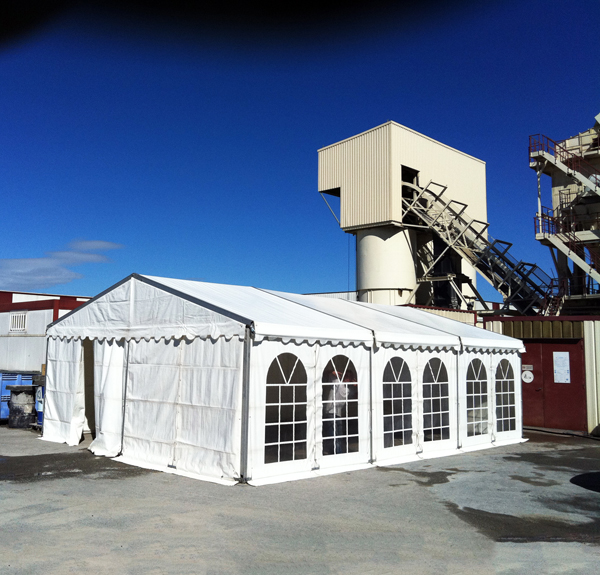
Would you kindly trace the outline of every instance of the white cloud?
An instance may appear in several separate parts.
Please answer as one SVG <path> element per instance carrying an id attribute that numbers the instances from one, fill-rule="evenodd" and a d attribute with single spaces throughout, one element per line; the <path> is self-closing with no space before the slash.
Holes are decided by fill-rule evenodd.
<path id="1" fill-rule="evenodd" d="M 80 252 L 76 251 L 62 251 L 58 252 L 48 252 L 47 257 L 57 262 L 60 262 L 65 265 L 78 265 L 88 263 L 101 263 L 109 261 L 107 257 L 101 254 Z"/>
<path id="2" fill-rule="evenodd" d="M 42 258 L 12 259 L 0 259 L 0 289 L 5 290 L 35 291 L 40 290 L 45 290 L 53 286 L 68 283 L 83 276 L 69 268 L 88 263 L 104 263 L 110 261 L 106 256 L 100 253 L 89 253 L 121 248 L 121 245 L 110 242 L 77 240 L 69 244 L 69 250 L 49 252 Z"/>
<path id="3" fill-rule="evenodd" d="M 75 240 L 70 243 L 68 247 L 72 250 L 77 251 L 106 251 L 115 249 L 119 249 L 123 247 L 121 244 L 106 241 L 96 240 Z"/>

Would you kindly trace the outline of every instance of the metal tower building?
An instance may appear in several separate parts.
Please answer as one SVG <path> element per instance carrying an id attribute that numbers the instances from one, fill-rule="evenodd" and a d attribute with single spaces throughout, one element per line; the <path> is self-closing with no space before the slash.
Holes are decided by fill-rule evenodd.
<path id="1" fill-rule="evenodd" d="M 541 243 L 549 247 L 559 276 L 553 286 L 553 298 L 550 306 L 552 315 L 560 313 L 574 315 L 600 313 L 600 113 L 593 127 L 566 140 L 556 141 L 539 134 L 530 137 L 529 154 L 530 166 L 538 174 L 538 212 L 535 219 L 536 237 Z M 543 207 L 541 200 L 541 174 L 550 175 L 552 188 L 552 207 Z"/>
<path id="2" fill-rule="evenodd" d="M 487 232 L 486 180 L 484 162 L 394 122 L 387 123 L 319 150 L 319 193 L 340 197 L 340 227 L 357 238 L 357 288 L 359 301 L 396 305 L 413 303 L 423 305 L 458 308 L 468 308 L 476 298 L 483 302 L 476 289 L 476 271 L 504 296 L 504 309 L 511 307 L 524 315 L 546 311 L 551 279 L 535 265 L 515 260 L 509 253 L 510 243 L 494 240 Z"/>

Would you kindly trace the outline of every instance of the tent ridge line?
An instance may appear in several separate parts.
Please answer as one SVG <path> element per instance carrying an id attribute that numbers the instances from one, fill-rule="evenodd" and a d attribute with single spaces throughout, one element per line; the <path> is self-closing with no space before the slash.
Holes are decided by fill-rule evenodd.
<path id="1" fill-rule="evenodd" d="M 221 307 L 187 294 L 177 289 L 155 281 L 145 276 L 135 273 L 130 277 L 139 281 L 166 292 L 185 300 L 230 318 L 246 326 L 251 327 L 254 322 L 253 320 Z"/>

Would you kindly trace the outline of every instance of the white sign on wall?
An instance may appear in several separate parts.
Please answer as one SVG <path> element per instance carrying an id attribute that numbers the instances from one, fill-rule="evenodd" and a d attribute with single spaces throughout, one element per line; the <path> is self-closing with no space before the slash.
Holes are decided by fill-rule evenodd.
<path id="1" fill-rule="evenodd" d="M 526 383 L 530 383 L 534 381 L 534 375 L 532 371 L 523 371 L 522 374 L 522 381 Z"/>
<path id="2" fill-rule="evenodd" d="M 554 383 L 571 383 L 570 376 L 570 365 L 569 352 L 553 352 L 554 378 Z"/>

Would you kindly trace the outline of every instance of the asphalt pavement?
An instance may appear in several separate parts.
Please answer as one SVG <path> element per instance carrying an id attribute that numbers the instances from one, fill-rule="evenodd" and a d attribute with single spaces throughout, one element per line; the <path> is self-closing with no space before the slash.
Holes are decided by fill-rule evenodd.
<path id="1" fill-rule="evenodd" d="M 107 574 L 242 574 L 246 575 L 383 574 L 591 574 L 600 572 L 600 441 L 585 438 L 526 432 L 527 443 L 404 464 L 258 487 L 243 485 L 229 487 L 130 466 L 89 453 L 86 442 L 76 447 L 40 441 L 37 433 L 0 427 L 0 574 L 57 574 L 74 573 Z"/>

